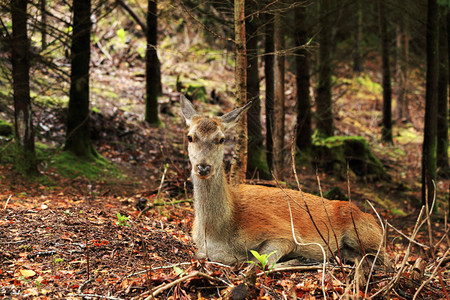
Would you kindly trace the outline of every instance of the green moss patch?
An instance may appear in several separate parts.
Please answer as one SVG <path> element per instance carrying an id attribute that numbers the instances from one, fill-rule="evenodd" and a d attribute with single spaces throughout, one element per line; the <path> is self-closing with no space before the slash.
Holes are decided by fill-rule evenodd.
<path id="1" fill-rule="evenodd" d="M 8 137 L 12 135 L 13 133 L 13 128 L 12 124 L 9 123 L 2 119 L 0 119 L 0 136 L 4 136 Z"/>
<path id="2" fill-rule="evenodd" d="M 64 151 L 57 154 L 51 158 L 49 163 L 50 167 L 56 168 L 59 174 L 64 177 L 70 178 L 83 177 L 92 180 L 97 180 L 107 178 L 118 178 L 122 176 L 116 165 L 101 156 L 89 159 L 81 158 L 76 156 L 70 152 Z"/>
<path id="3" fill-rule="evenodd" d="M 360 177 L 371 180 L 382 179 L 389 179 L 389 176 L 380 160 L 372 153 L 368 144 L 364 138 L 359 136 L 341 137 L 343 136 L 335 136 L 324 139 L 315 139 L 313 147 L 313 163 L 326 171 L 331 171 L 337 173 L 345 178 L 347 170 L 347 161 L 351 171 Z"/>

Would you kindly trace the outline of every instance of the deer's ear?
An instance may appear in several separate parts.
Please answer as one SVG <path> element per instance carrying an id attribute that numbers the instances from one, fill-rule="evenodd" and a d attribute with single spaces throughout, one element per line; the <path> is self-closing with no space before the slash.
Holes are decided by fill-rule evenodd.
<path id="1" fill-rule="evenodd" d="M 235 126 L 243 114 L 252 106 L 253 102 L 251 101 L 247 103 L 247 104 L 240 108 L 234 109 L 234 110 L 227 113 L 220 117 L 222 122 L 227 128 L 227 129 L 232 127 Z"/>
<path id="2" fill-rule="evenodd" d="M 191 124 L 193 117 L 197 115 L 197 114 L 193 106 L 189 100 L 182 94 L 181 93 L 180 99 L 181 107 L 181 111 L 184 118 L 188 126 Z"/>

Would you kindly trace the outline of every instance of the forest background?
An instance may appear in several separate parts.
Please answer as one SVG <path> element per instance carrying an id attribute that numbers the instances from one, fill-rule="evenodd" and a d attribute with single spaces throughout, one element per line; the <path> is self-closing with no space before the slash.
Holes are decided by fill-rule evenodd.
<path id="1" fill-rule="evenodd" d="M 250 297 L 280 297 L 284 295 L 319 297 L 358 295 L 369 298 L 382 292 L 396 298 L 423 293 L 437 299 L 449 291 L 448 250 L 449 165 L 448 161 L 449 1 L 354 0 L 338 1 L 122 1 L 1 1 L 0 28 L 0 178 L 2 209 L 0 293 L 6 295 L 50 297 L 82 297 L 88 293 L 119 298 L 155 296 L 190 297 L 207 294 L 211 299 L 227 295 L 245 282 Z M 229 137 L 225 164 L 232 182 L 248 182 L 269 185 L 283 184 L 297 189 L 293 166 L 298 172 L 303 191 L 318 194 L 323 190 L 332 199 L 353 199 L 368 211 L 367 198 L 390 224 L 388 241 L 396 272 L 383 272 L 380 280 L 359 288 L 357 272 L 344 284 L 340 273 L 324 287 L 324 272 L 278 272 L 249 284 L 238 271 L 195 262 L 189 234 L 193 208 L 183 120 L 179 116 L 179 96 L 184 93 L 201 112 L 220 114 L 249 101 L 255 102 L 239 129 Z M 416 281 L 410 279 L 415 269 L 423 270 Z M 414 265 L 415 261 L 426 261 L 421 268 Z"/>

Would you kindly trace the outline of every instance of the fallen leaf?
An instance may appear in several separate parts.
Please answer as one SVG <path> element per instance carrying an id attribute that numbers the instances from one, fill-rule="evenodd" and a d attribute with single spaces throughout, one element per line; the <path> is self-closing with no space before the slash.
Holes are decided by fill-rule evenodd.
<path id="1" fill-rule="evenodd" d="M 22 269 L 24 270 L 20 270 L 20 272 L 22 275 L 23 276 L 26 278 L 28 278 L 34 276 L 36 273 L 32 270 Z"/>

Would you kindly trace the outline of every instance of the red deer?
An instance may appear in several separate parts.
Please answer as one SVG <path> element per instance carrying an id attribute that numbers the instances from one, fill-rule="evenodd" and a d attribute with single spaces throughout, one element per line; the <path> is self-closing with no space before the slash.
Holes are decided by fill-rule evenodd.
<path id="1" fill-rule="evenodd" d="M 372 215 L 363 212 L 354 205 L 344 201 L 330 201 L 314 195 L 291 190 L 263 186 L 242 184 L 234 186 L 227 183 L 223 167 L 225 132 L 235 125 L 239 119 L 249 108 L 250 104 L 227 113 L 220 117 L 206 117 L 197 114 L 192 104 L 185 97 L 181 95 L 181 112 L 188 126 L 188 153 L 192 167 L 191 176 L 194 188 L 194 202 L 195 216 L 193 230 L 193 238 L 198 248 L 197 257 L 227 264 L 244 261 L 254 258 L 248 250 L 255 250 L 261 254 L 267 254 L 277 251 L 268 258 L 271 265 L 281 259 L 288 259 L 300 257 L 318 260 L 323 260 L 322 246 L 329 258 L 331 253 L 340 253 L 343 259 L 353 261 L 355 257 L 361 259 L 364 253 L 376 254 L 382 239 L 382 230 Z M 292 210 L 292 227 L 288 199 Z"/>

